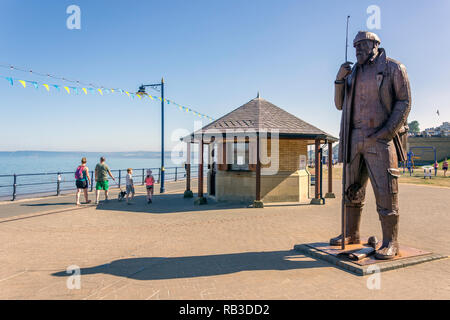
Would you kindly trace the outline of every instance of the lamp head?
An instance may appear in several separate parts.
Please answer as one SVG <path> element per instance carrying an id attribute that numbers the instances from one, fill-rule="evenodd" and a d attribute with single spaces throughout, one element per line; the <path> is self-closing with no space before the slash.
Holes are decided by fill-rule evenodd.
<path id="1" fill-rule="evenodd" d="M 147 95 L 145 88 L 144 84 L 143 86 L 142 84 L 139 88 L 138 92 L 135 94 L 142 96 Z"/>

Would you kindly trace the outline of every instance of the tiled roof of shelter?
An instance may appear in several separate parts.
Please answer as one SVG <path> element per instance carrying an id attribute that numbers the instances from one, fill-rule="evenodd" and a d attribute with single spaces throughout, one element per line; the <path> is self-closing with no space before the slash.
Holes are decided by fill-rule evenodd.
<path id="1" fill-rule="evenodd" d="M 252 100 L 211 123 L 199 130 L 194 134 L 209 132 L 224 132 L 231 129 L 236 131 L 252 129 L 256 131 L 263 130 L 278 130 L 280 134 L 294 135 L 315 136 L 325 137 L 333 141 L 337 141 L 338 139 L 308 123 L 267 101 L 259 97 Z"/>

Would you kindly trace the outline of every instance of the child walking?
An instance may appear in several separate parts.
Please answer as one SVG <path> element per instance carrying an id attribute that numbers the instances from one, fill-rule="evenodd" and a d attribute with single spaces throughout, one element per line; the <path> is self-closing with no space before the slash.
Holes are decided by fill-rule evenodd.
<path id="1" fill-rule="evenodd" d="M 126 182 L 127 204 L 132 204 L 129 199 L 131 193 L 131 201 L 134 199 L 135 191 L 132 173 L 133 173 L 132 167 L 127 169 Z"/>
<path id="2" fill-rule="evenodd" d="M 149 204 L 152 203 L 152 197 L 154 190 L 154 178 L 152 174 L 152 170 L 147 170 L 147 175 L 145 180 L 147 192 L 147 200 Z"/>

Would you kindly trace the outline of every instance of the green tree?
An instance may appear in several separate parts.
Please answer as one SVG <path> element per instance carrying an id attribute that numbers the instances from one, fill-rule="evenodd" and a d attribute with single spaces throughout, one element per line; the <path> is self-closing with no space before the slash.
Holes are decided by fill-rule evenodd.
<path id="1" fill-rule="evenodd" d="M 420 127 L 419 122 L 414 120 L 415 121 L 413 121 L 408 124 L 410 131 L 410 132 L 415 133 L 420 133 Z"/>

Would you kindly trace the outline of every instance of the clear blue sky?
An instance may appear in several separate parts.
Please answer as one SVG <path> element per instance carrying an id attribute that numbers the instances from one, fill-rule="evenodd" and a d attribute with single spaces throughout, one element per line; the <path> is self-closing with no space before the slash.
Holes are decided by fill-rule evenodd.
<path id="1" fill-rule="evenodd" d="M 366 29 L 367 7 L 375 3 L 381 7 L 381 30 L 377 30 L 388 55 L 404 63 L 409 71 L 414 101 L 410 120 L 419 120 L 422 129 L 450 120 L 450 64 L 448 56 L 450 45 L 449 1 L 360 1 L 237 0 L 93 1 L 82 0 L 34 1 L 1 0 L 0 5 L 0 62 L 34 69 L 112 87 L 134 90 L 143 82 L 158 82 L 163 75 L 167 83 L 166 96 L 180 103 L 217 118 L 255 97 L 259 89 L 262 97 L 331 134 L 338 135 L 340 116 L 333 103 L 333 83 L 338 67 L 344 61 L 345 22 L 347 14 L 351 14 L 350 39 L 361 29 Z M 160 150 L 160 105 L 118 96 L 77 96 L 9 85 L 7 81 L 0 79 L 0 87 L 2 123 L 0 127 L 0 150 L 54 150 L 101 151 Z M 167 106 L 166 118 L 167 146 L 172 146 L 171 135 L 176 129 L 192 130 L 197 117 Z M 82 30 L 66 29 L 66 8 L 72 4 L 80 5 L 82 14 Z M 0 68 L 0 75 L 39 80 L 50 80 Z M 355 60 L 353 48 L 350 46 L 350 59 Z M 442 114 L 440 119 L 435 115 L 438 108 Z"/>

